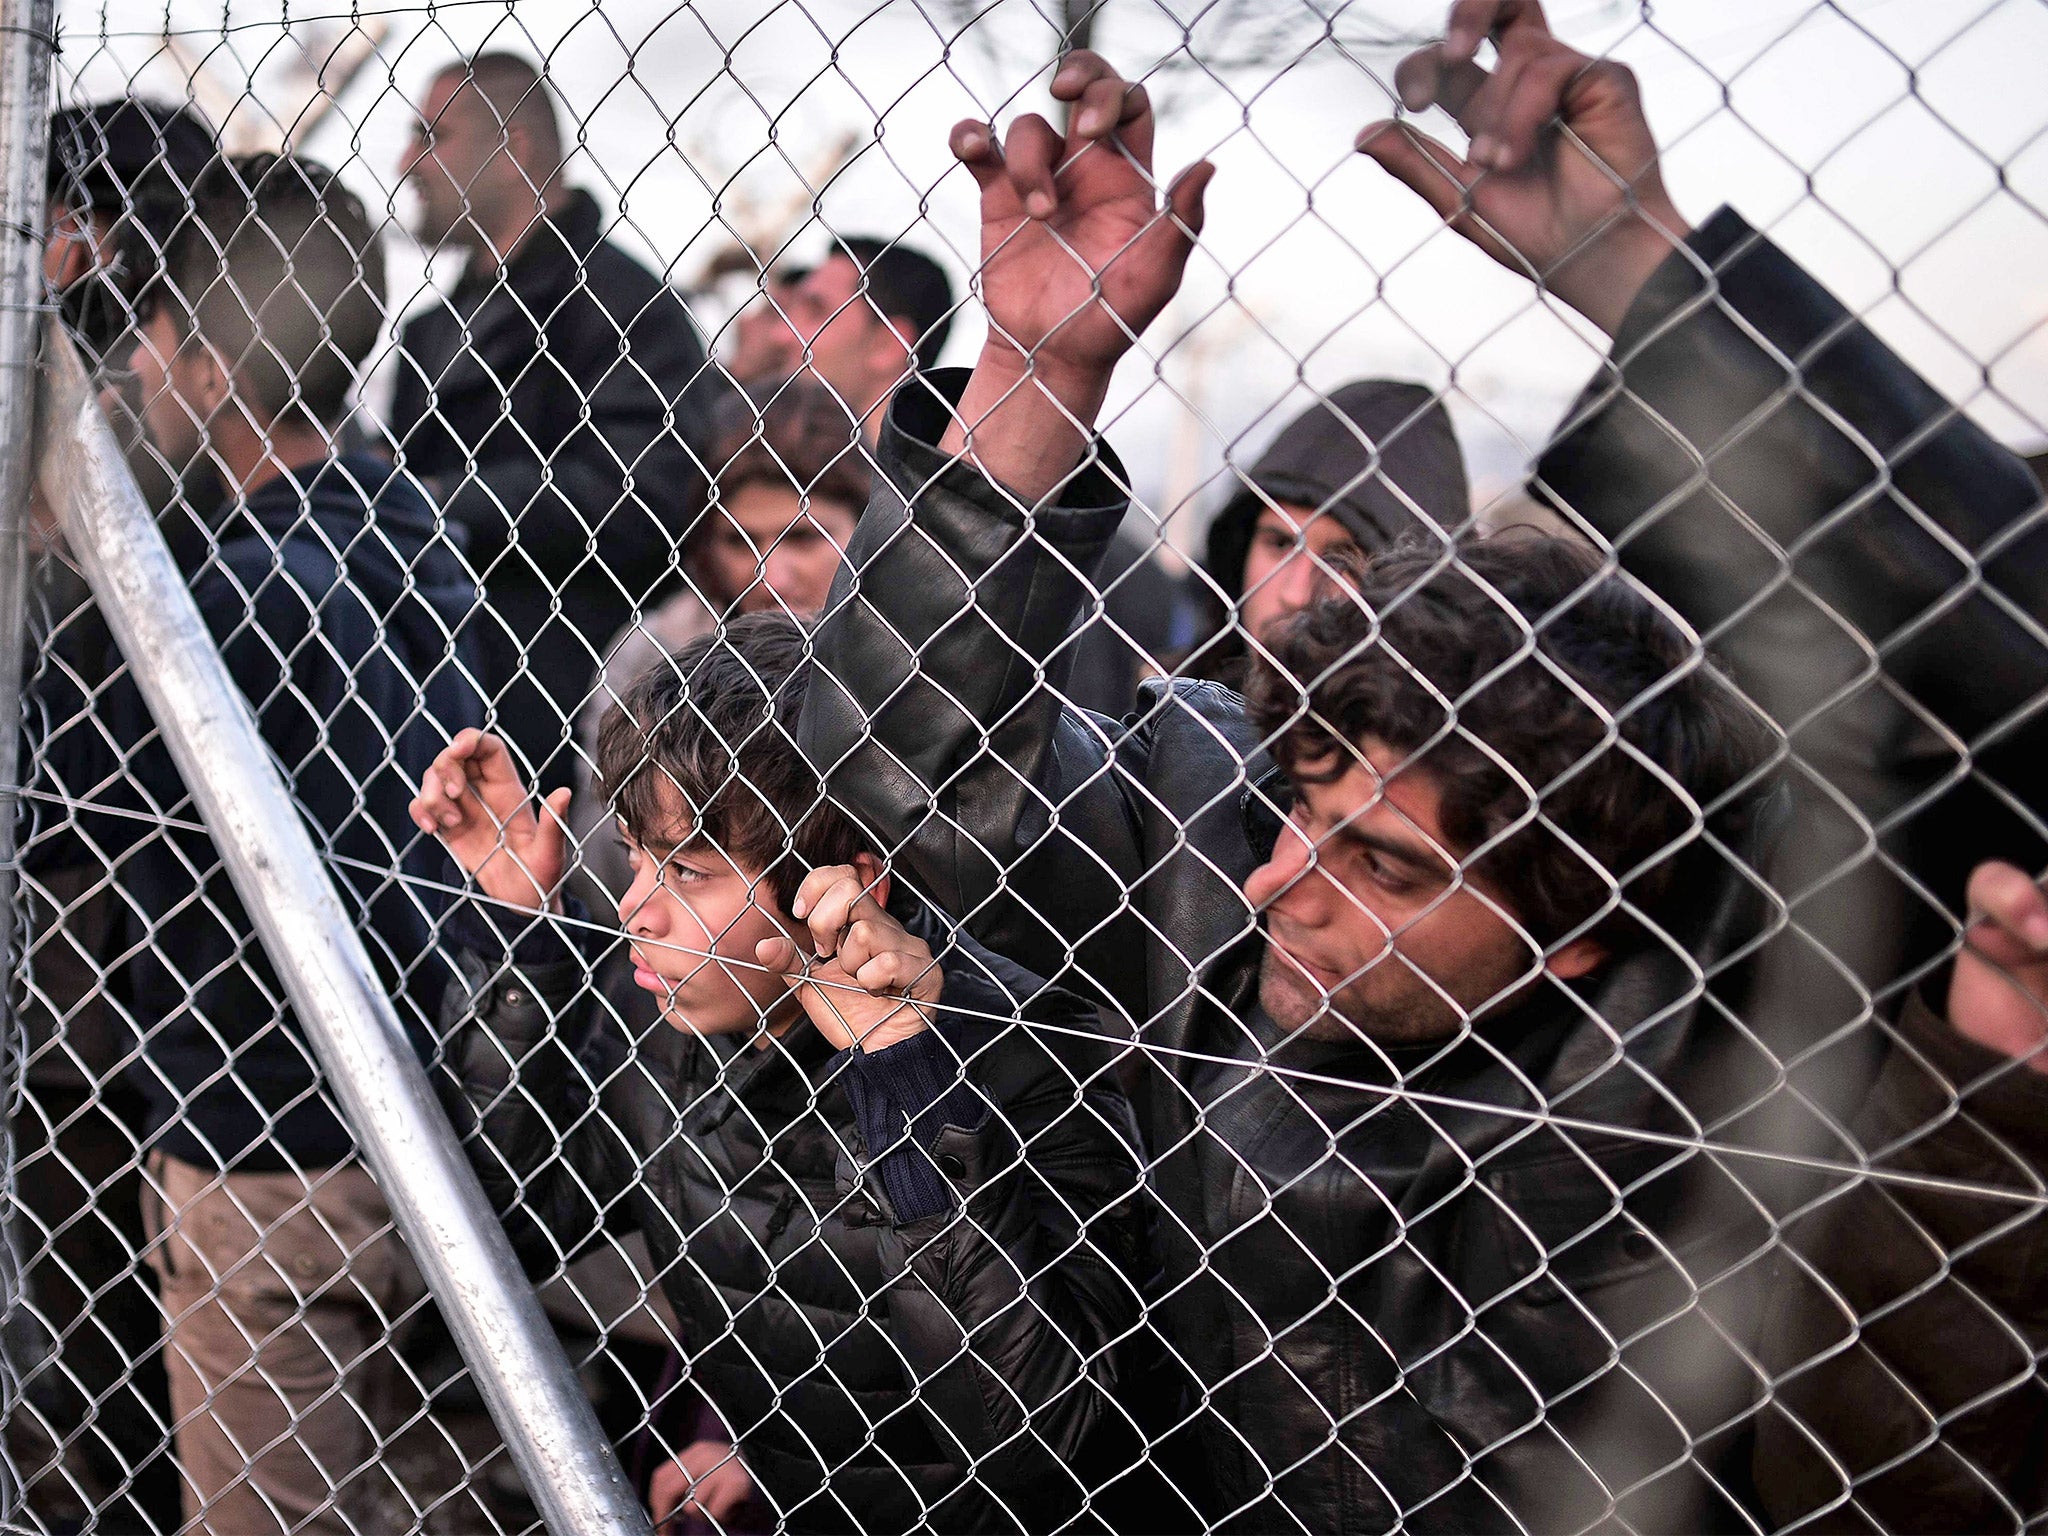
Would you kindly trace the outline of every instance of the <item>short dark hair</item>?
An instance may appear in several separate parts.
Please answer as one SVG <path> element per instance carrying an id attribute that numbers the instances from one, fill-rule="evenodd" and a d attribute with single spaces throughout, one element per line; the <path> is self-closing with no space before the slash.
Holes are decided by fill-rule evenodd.
<path id="1" fill-rule="evenodd" d="M 1585 929 L 1612 944 L 1629 938 L 1635 925 L 1625 913 L 1602 911 L 1619 890 L 1636 909 L 1654 917 L 1672 891 L 1678 855 L 1699 819 L 1725 813 L 1769 757 L 1772 737 L 1761 719 L 1691 641 L 1622 575 L 1570 540 L 1518 532 L 1462 542 L 1452 553 L 1402 544 L 1348 573 L 1357 586 L 1319 600 L 1281 625 L 1250 674 L 1249 707 L 1285 774 L 1296 783 L 1337 778 L 1352 764 L 1351 748 L 1369 739 L 1406 755 L 1441 788 L 1442 826 L 1458 857 L 1487 845 L 1467 870 L 1497 893 L 1532 937 L 1546 946 Z"/>
<path id="2" fill-rule="evenodd" d="M 564 156 L 562 127 L 554 93 L 543 70 L 521 55 L 496 50 L 452 63 L 437 74 L 436 79 L 459 75 L 492 112 L 503 129 L 518 125 L 531 134 L 553 164 L 544 168 L 551 172 L 560 167 Z"/>
<path id="3" fill-rule="evenodd" d="M 742 616 L 717 633 L 696 639 L 642 673 L 600 720 L 595 781 L 635 839 L 644 845 L 665 842 L 677 830 L 665 824 L 664 784 L 678 792 L 692 821 L 691 836 L 705 838 L 745 871 L 758 874 L 786 913 L 809 869 L 848 862 L 874 846 L 828 796 L 824 783 L 796 743 L 795 729 L 811 669 L 806 627 L 781 613 Z"/>
<path id="4" fill-rule="evenodd" d="M 86 106 L 61 109 L 51 114 L 46 196 L 73 208 L 131 217 L 146 230 L 160 255 L 197 184 L 218 151 L 213 134 L 190 109 L 128 96 Z"/>
<path id="5" fill-rule="evenodd" d="M 953 288 L 943 268 L 930 257 L 904 243 L 863 236 L 838 237 L 833 253 L 848 258 L 863 275 L 867 298 L 882 316 L 907 322 L 913 333 L 917 366 L 923 372 L 935 367 L 950 331 L 954 312 Z"/>
<path id="6" fill-rule="evenodd" d="M 849 505 L 857 514 L 865 507 L 873 481 L 857 424 L 834 392 L 821 382 L 801 375 L 726 398 L 716 418 L 712 469 L 718 495 L 730 497 L 747 484 L 762 482 L 793 489 L 806 496 Z"/>
<path id="7" fill-rule="evenodd" d="M 178 227 L 153 286 L 144 295 L 145 310 L 167 305 L 181 334 L 196 332 L 221 352 L 234 371 L 238 398 L 268 421 L 293 413 L 328 426 L 340 418 L 358 371 L 377 341 L 384 314 L 385 278 L 381 247 L 361 201 L 323 166 L 295 155 L 267 153 L 216 160 L 194 189 L 195 216 Z"/>

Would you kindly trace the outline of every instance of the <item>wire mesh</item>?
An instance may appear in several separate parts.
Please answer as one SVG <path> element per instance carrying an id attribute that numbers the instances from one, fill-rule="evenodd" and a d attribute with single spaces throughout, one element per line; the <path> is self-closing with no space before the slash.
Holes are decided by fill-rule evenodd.
<path id="1" fill-rule="evenodd" d="M 2023 454 L 2048 421 L 2043 314 L 2020 274 L 2047 242 L 2036 4 L 1422 5 L 692 3 L 318 11 L 62 7 L 44 275 L 220 650 L 611 1438 L 663 1530 L 2025 1529 L 2041 1520 L 2048 907 L 2036 744 L 2048 670 L 2040 488 Z M 23 752 L 11 1242 L 25 1280 L 6 1343 L 22 1388 L 6 1439 L 24 1529 L 530 1531 L 539 1521 L 142 697 L 73 552 L 45 536 L 35 558 Z"/>

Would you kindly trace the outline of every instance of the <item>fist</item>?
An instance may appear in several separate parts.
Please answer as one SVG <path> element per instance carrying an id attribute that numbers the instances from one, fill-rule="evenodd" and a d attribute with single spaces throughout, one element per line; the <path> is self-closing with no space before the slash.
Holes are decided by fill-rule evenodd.
<path id="1" fill-rule="evenodd" d="M 812 870 L 799 888 L 789 913 L 808 933 L 810 954 L 788 937 L 763 940 L 757 948 L 757 960 L 789 979 L 814 1026 L 839 1049 L 883 1050 L 929 1027 L 929 1006 L 939 1001 L 944 975 L 928 946 L 888 913 L 874 892 L 880 878 L 849 864 Z"/>

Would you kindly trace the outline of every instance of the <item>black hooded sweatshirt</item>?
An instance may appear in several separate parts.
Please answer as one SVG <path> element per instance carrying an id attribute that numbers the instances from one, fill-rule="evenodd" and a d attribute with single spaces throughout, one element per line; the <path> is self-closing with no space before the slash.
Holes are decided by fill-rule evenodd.
<path id="1" fill-rule="evenodd" d="M 413 827 L 406 808 L 421 775 L 449 734 L 484 718 L 469 641 L 457 639 L 478 595 L 420 490 L 379 458 L 347 456 L 279 476 L 227 510 L 209 542 L 187 527 L 172 542 L 199 609 L 309 827 L 412 1038 L 424 1048 L 449 969 L 432 951 L 441 902 L 424 882 L 448 883 L 445 855 Z M 73 823 L 35 838 L 36 860 L 105 859 L 128 895 L 128 981 L 141 1042 L 131 1070 L 148 1102 L 155 1146 L 196 1165 L 250 1172 L 333 1165 L 352 1155 L 353 1139 L 319 1085 L 319 1071 L 238 897 L 191 800 L 128 669 L 109 653 L 106 687 L 92 707 L 50 675 L 38 680 L 33 719 L 45 734 L 40 771 L 60 796 L 84 804 Z"/>
<path id="2" fill-rule="evenodd" d="M 1204 565 L 1222 598 L 1213 617 L 1215 637 L 1197 651 L 1185 673 L 1238 684 L 1243 671 L 1244 636 L 1230 624 L 1231 610 L 1243 595 L 1246 564 L 1259 515 L 1275 502 L 1311 508 L 1339 519 L 1368 556 L 1411 535 L 1440 535 L 1461 526 L 1470 516 L 1470 496 L 1462 453 L 1448 414 L 1437 394 L 1419 383 L 1369 378 L 1340 386 L 1287 424 L 1246 476 L 1243 487 L 1221 510 L 1209 527 Z"/>

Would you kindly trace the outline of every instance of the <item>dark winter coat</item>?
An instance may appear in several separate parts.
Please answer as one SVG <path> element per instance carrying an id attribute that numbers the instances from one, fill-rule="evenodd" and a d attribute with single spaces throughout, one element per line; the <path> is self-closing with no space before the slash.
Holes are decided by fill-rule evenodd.
<path id="1" fill-rule="evenodd" d="M 682 1327 L 686 1369 L 731 1428 L 757 1483 L 789 1530 L 1051 1530 L 1077 1510 L 1082 1489 L 1141 1459 L 1110 1400 L 1125 1389 L 1139 1302 L 1138 1177 L 1127 1103 L 1100 1077 L 1085 1088 L 1058 1046 L 1006 1022 L 1021 1015 L 1074 1031 L 1090 1011 L 977 948 L 929 936 L 947 976 L 937 1021 L 934 1029 L 872 1057 L 837 1053 L 805 1022 L 769 1048 L 694 1036 L 653 1019 L 645 994 L 616 978 L 594 993 L 587 963 L 547 924 L 526 931 L 512 957 L 473 914 L 463 917 L 469 944 L 443 1014 L 458 1084 L 449 1101 L 513 1241 L 540 1274 L 609 1231 L 642 1230 Z"/>
<path id="2" fill-rule="evenodd" d="M 708 389 L 703 346 L 682 299 L 647 268 L 603 237 L 602 215 L 588 194 L 576 191 L 561 210 L 531 232 L 502 270 L 467 276 L 403 325 L 390 425 L 402 464 L 436 485 L 450 520 L 462 527 L 494 616 L 480 624 L 497 690 L 526 668 L 537 687 L 516 686 L 501 701 L 501 727 L 538 763 L 551 757 L 592 682 L 605 647 L 649 595 L 674 575 L 677 546 L 701 497 Z"/>
<path id="3" fill-rule="evenodd" d="M 1737 1521 L 1732 1436 L 1756 1388 L 1743 1342 L 1755 1336 L 1770 1227 L 1724 1165 L 1635 1133 L 1717 1122 L 1757 1057 L 1740 1019 L 1750 977 L 1730 962 L 1757 934 L 1753 870 L 1771 864 L 1773 806 L 1736 808 L 1691 855 L 1664 943 L 1621 954 L 1570 994 L 1556 984 L 1461 1046 L 1421 1060 L 1297 1043 L 1276 1052 L 1255 1000 L 1261 936 L 1239 890 L 1270 844 L 1239 812 L 1269 769 L 1235 695 L 1213 685 L 1153 685 L 1123 728 L 1065 709 L 1031 664 L 1059 649 L 1087 600 L 1084 582 L 1123 513 L 1119 468 L 1107 451 L 1027 523 L 983 477 L 937 452 L 943 415 L 905 394 L 884 429 L 878 489 L 836 585 L 800 736 L 835 792 L 947 911 L 974 913 L 983 939 L 1060 981 L 1093 980 L 1145 1027 L 1156 1070 L 1137 1107 L 1165 1220 L 1163 1326 L 1206 1394 L 1195 1417 L 1220 1514 L 1248 1528 L 1331 1530 L 1573 1528 L 1614 1513 L 1633 1525 L 1687 1528 Z M 1628 315 L 1611 385 L 1538 469 L 1553 486 L 1571 477 L 1580 514 L 1621 516 L 1679 450 L 1632 464 L 1615 381 L 1656 420 L 1738 418 L 1763 399 L 1741 435 L 1709 434 L 1715 483 L 1769 484 L 1772 511 L 1811 529 L 1849 498 L 1877 527 L 1849 523 L 1821 566 L 1835 582 L 1885 580 L 1884 521 L 1855 487 L 1883 483 L 1879 466 L 1832 456 L 1809 395 L 1787 391 L 1772 342 L 1803 362 L 1811 389 L 1848 423 L 1928 456 L 1920 506 L 1933 517 L 1964 520 L 2000 485 L 2008 458 L 1948 409 L 1801 272 L 1724 211 L 1669 260 Z M 1739 248 L 1749 255 L 1723 276 L 1721 306 L 1696 304 L 1695 272 Z M 1667 591 L 1712 586 L 1679 560 L 1687 530 L 1665 532 Z M 1998 651 L 1993 674 L 2027 698 L 2048 682 L 2038 650 L 2022 688 Z M 1384 1093 L 1393 1072 L 1430 1107 Z M 1568 1114 L 1579 1130 L 1536 1121 L 1517 1111 Z M 1873 775 L 1897 769 L 1877 742 Z M 1813 458 L 1785 463 L 1787 441 Z"/>
<path id="4" fill-rule="evenodd" d="M 1914 994 L 1880 1075 L 1848 1129 L 1876 1169 L 1901 1178 L 1833 1180 L 1811 1193 L 1786 1226 L 1793 1257 L 1779 1265 L 1761 1362 L 1776 1382 L 1775 1404 L 1758 1421 L 1755 1479 L 1763 1507 L 1775 1525 L 1827 1531 L 2012 1531 L 2037 1528 L 2048 1511 L 2048 1398 L 2039 1371 L 2048 1343 L 2048 1219 L 2040 1200 L 2048 1174 L 2048 1076 L 1964 1039 Z M 1959 1182 L 2002 1192 L 2005 1198 L 1972 1197 L 1915 1180 Z"/>
<path id="5" fill-rule="evenodd" d="M 457 636 L 477 594 L 417 487 L 381 459 L 350 456 L 275 478 L 226 511 L 212 556 L 179 541 L 194 599 L 294 796 L 414 1040 L 424 1051 L 449 972 L 432 947 L 441 906 L 431 887 L 448 879 L 446 855 L 412 825 L 407 807 L 422 775 L 452 731 L 483 721 L 482 702 L 469 678 L 478 661 Z M 163 1150 L 196 1165 L 254 1171 L 335 1165 L 352 1155 L 353 1139 L 325 1095 L 309 1048 L 209 836 L 181 826 L 198 815 L 129 670 L 112 653 L 103 662 L 111 681 L 89 711 L 52 676 L 34 715 L 45 726 L 44 769 L 62 792 L 119 814 L 80 813 L 75 832 L 84 842 L 67 854 L 62 837 L 37 845 L 51 859 L 119 858 L 128 983 L 142 1051 L 132 1068 Z"/>

